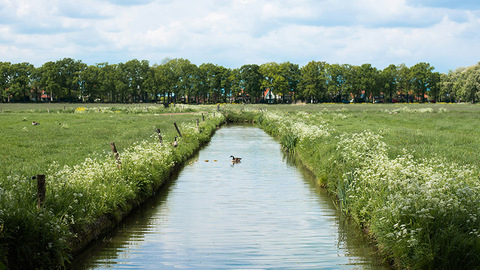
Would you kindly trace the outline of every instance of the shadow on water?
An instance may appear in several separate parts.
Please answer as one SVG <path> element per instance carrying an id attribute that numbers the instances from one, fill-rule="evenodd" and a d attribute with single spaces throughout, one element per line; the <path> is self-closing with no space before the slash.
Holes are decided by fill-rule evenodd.
<path id="1" fill-rule="evenodd" d="M 327 268 L 334 269 L 389 269 L 375 254 L 375 250 L 368 237 L 337 210 L 333 197 L 317 185 L 314 175 L 296 159 L 280 150 L 279 144 L 261 130 L 250 125 L 236 125 L 225 127 L 218 131 L 209 144 L 185 164 L 161 189 L 155 196 L 136 210 L 110 234 L 93 244 L 76 257 L 70 269 L 138 268 L 161 269 L 187 268 L 194 269 L 282 268 L 309 269 Z M 241 152 L 244 158 L 240 164 L 231 164 L 226 157 Z M 271 158 L 265 162 L 265 156 Z M 218 162 L 211 157 L 218 158 Z"/>

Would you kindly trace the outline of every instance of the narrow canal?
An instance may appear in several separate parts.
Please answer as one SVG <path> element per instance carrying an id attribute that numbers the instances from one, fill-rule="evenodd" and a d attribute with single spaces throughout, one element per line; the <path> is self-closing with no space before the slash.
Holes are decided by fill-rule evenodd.
<path id="1" fill-rule="evenodd" d="M 251 126 L 227 126 L 217 131 L 209 145 L 199 152 L 163 190 L 159 195 L 133 214 L 114 234 L 106 237 L 80 255 L 73 263 L 75 269 L 249 269 L 386 269 L 377 259 L 371 255 L 374 251 L 357 228 L 348 224 L 339 214 L 329 196 L 316 186 L 312 177 L 285 157 L 279 144 L 262 130 Z M 231 164 L 230 155 L 241 157 L 241 164 Z"/>

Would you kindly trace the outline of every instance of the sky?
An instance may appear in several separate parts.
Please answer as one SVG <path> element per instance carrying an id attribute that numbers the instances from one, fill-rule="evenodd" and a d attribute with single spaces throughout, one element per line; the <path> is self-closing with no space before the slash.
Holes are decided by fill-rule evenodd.
<path id="1" fill-rule="evenodd" d="M 151 65 L 158 64 L 169 58 L 185 58 L 197 65 L 204 63 L 213 63 L 229 68 L 238 68 L 246 64 L 261 64 L 269 62 L 290 62 L 303 66 L 312 61 L 324 61 L 331 63 L 359 65 L 369 63 L 381 70 L 391 64 L 412 66 L 420 62 L 426 62 L 435 67 L 435 71 L 446 73 L 451 70 L 476 64 L 480 61 L 480 1 L 475 0 L 255 0 L 40 0 L 0 0 L 0 62 L 28 62 L 38 67 L 49 61 L 55 61 L 67 57 L 79 60 L 89 65 L 106 62 L 113 64 L 136 59 L 149 61 Z"/>

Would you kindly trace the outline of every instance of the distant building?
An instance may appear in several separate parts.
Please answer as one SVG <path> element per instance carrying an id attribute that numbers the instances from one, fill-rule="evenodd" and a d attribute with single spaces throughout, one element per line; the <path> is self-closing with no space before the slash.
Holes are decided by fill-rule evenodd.
<path id="1" fill-rule="evenodd" d="M 277 98 L 273 93 L 271 90 L 272 89 L 267 88 L 264 92 L 263 95 L 263 99 L 264 97 L 265 102 L 270 104 L 275 103 L 275 102 Z"/>
<path id="2" fill-rule="evenodd" d="M 263 96 L 262 98 L 264 99 L 265 103 L 271 104 L 279 102 L 283 102 L 290 103 L 292 100 L 292 93 L 289 93 L 282 96 L 277 94 L 274 94 L 272 90 L 269 88 L 268 88 L 263 92 Z"/>

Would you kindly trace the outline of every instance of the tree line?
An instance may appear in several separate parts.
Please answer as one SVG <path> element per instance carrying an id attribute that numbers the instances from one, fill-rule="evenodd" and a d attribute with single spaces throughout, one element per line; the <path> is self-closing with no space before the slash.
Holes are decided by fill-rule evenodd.
<path id="1" fill-rule="evenodd" d="M 119 64 L 100 63 L 95 65 L 88 65 L 78 60 L 66 58 L 60 60 L 48 62 L 37 68 L 28 63 L 18 63 L 0 62 L 0 101 L 6 102 L 52 101 L 73 102 L 111 102 L 116 103 L 157 102 L 167 103 L 175 102 L 198 103 L 241 102 L 266 102 L 265 91 L 269 88 L 274 94 L 274 102 L 289 102 L 300 100 L 310 103 L 325 102 L 421 102 L 434 101 L 457 102 L 477 102 L 480 92 L 480 63 L 472 67 L 462 68 L 443 74 L 434 71 L 434 67 L 424 61 L 409 67 L 404 64 L 388 66 L 381 71 L 370 64 L 364 64 L 359 66 L 347 64 L 331 64 L 321 61 L 312 61 L 302 67 L 289 62 L 279 63 L 271 62 L 260 65 L 252 64 L 233 69 L 209 63 L 197 66 L 186 59 L 166 59 L 160 64 L 150 65 L 149 61 L 135 59 Z"/>

